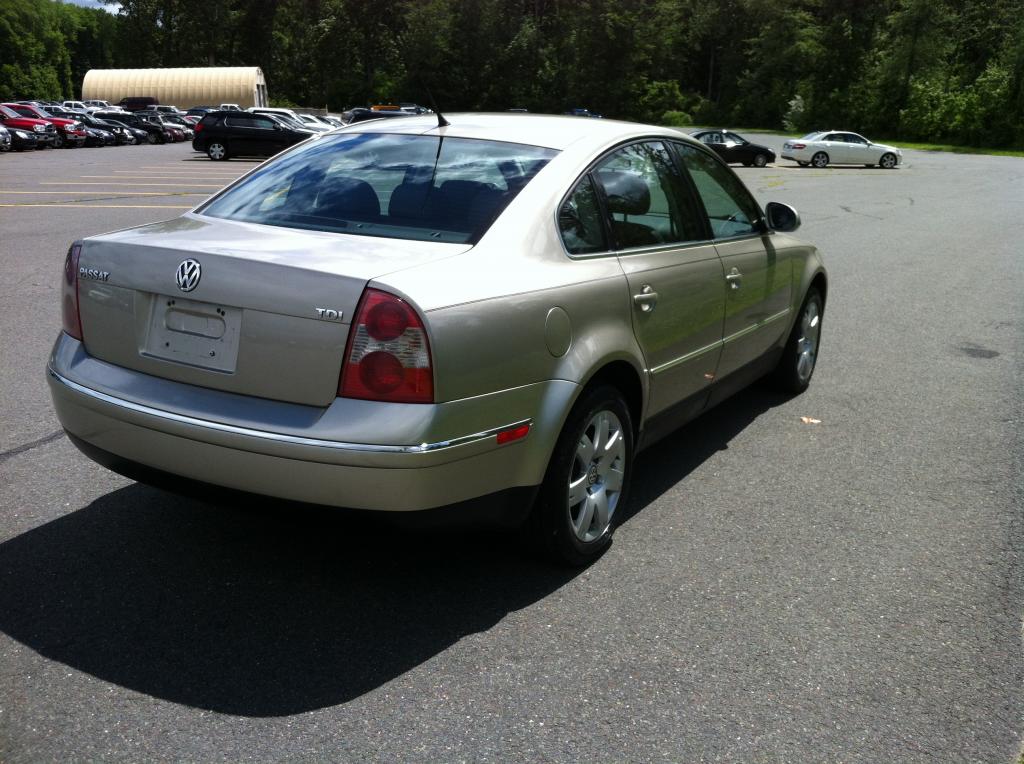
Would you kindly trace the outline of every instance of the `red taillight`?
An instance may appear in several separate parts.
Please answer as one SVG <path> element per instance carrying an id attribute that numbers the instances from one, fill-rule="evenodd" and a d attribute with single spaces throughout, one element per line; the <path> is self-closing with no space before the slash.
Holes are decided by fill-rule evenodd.
<path id="1" fill-rule="evenodd" d="M 362 297 L 353 322 L 338 390 L 338 396 L 391 402 L 428 403 L 433 401 L 433 378 L 429 344 L 422 321 L 410 305 L 396 296 L 374 289 L 367 289 Z"/>
<path id="2" fill-rule="evenodd" d="M 806 148 L 806 145 L 802 143 L 794 143 L 793 145 L 792 143 L 792 148 L 796 150 L 801 150 Z"/>
<path id="3" fill-rule="evenodd" d="M 203 130 L 203 125 L 200 123 L 198 123 L 194 125 L 194 132 L 197 133 Z"/>
<path id="4" fill-rule="evenodd" d="M 62 330 L 75 339 L 82 340 L 82 333 L 79 307 L 78 284 L 78 273 L 81 244 L 73 244 L 69 249 L 65 260 L 62 287 Z"/>

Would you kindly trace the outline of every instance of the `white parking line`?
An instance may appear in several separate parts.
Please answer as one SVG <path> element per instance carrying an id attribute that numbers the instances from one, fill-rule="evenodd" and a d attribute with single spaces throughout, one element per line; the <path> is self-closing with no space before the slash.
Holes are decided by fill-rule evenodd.
<path id="1" fill-rule="evenodd" d="M 105 175 L 80 175 L 79 178 L 109 178 L 112 180 L 126 180 L 135 178 L 145 180 L 187 180 L 191 179 L 204 180 L 223 180 L 227 183 L 238 176 L 233 176 L 222 178 L 211 176 L 204 177 L 200 176 L 147 175 L 127 176 L 118 176 L 114 177 Z"/>
<path id="2" fill-rule="evenodd" d="M 192 205 L 123 205 L 101 204 L 71 203 L 55 203 L 44 202 L 42 203 L 0 203 L 0 208 L 45 208 L 52 207 L 75 208 L 114 208 L 137 209 L 143 208 L 148 209 L 173 209 L 177 210 L 182 209 L 192 209 Z"/>
<path id="3" fill-rule="evenodd" d="M 201 175 L 204 177 L 238 177 L 237 173 L 207 173 L 197 170 L 171 170 L 164 169 L 152 171 L 162 175 L 185 176 Z M 139 169 L 127 171 L 118 170 L 113 172 L 116 175 L 121 176 L 138 177 Z"/>
<path id="4" fill-rule="evenodd" d="M 95 181 L 68 181 L 64 182 L 40 182 L 39 185 L 47 185 L 74 186 L 78 185 L 93 186 L 115 186 L 146 187 L 165 187 L 178 188 L 183 186 L 192 187 L 215 188 L 221 188 L 222 184 L 211 184 L 189 183 L 180 184 L 168 183 L 121 183 L 114 181 L 103 182 Z"/>
<path id="5" fill-rule="evenodd" d="M 116 194 L 123 195 L 118 198 L 130 198 L 140 196 L 175 197 L 180 196 L 208 196 L 208 192 L 127 192 L 123 190 L 117 190 L 105 191 L 102 189 L 91 189 L 87 192 L 65 191 L 10 191 L 0 190 L 0 195 L 10 195 L 14 194 L 23 195 L 64 195 L 76 193 L 88 193 L 92 194 L 103 193 Z"/>

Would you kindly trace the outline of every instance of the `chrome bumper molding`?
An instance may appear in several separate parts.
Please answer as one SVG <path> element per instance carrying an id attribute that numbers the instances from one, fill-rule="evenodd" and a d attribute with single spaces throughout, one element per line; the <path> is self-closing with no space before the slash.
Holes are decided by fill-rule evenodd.
<path id="1" fill-rule="evenodd" d="M 493 438 L 501 432 L 526 425 L 532 425 L 532 419 L 525 419 L 488 430 L 447 440 L 416 445 L 396 445 L 353 443 L 318 439 L 265 431 L 196 418 L 159 409 L 125 400 L 81 385 L 61 375 L 51 367 L 47 366 L 48 375 L 57 382 L 80 395 L 133 412 L 176 423 L 227 433 L 251 437 L 273 442 L 336 450 L 369 453 L 404 454 L 420 454 L 436 452 Z"/>

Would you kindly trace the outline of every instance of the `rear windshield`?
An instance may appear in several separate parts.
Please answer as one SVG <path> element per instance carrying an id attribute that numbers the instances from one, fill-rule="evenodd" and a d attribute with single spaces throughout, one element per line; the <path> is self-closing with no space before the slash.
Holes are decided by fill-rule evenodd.
<path id="1" fill-rule="evenodd" d="M 215 217 L 286 227 L 403 239 L 475 243 L 514 197 L 557 152 L 537 146 L 473 139 L 367 133 L 345 133 L 318 138 L 266 165 L 200 209 L 199 213 Z"/>

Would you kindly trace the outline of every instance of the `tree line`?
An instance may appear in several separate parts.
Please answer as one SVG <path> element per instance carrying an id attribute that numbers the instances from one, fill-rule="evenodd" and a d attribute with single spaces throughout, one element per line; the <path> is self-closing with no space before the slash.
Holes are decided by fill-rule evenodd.
<path id="1" fill-rule="evenodd" d="M 44 0 L 0 0 L 0 97 L 71 98 L 79 95 L 83 73 L 91 68 L 232 65 L 261 66 L 274 102 L 331 108 L 404 100 L 438 104 L 444 111 L 524 109 L 556 113 L 582 106 L 611 117 L 669 124 L 715 124 L 803 131 L 841 127 L 875 136 L 995 147 L 1024 146 L 1024 0 L 121 0 L 116 14 Z"/>

